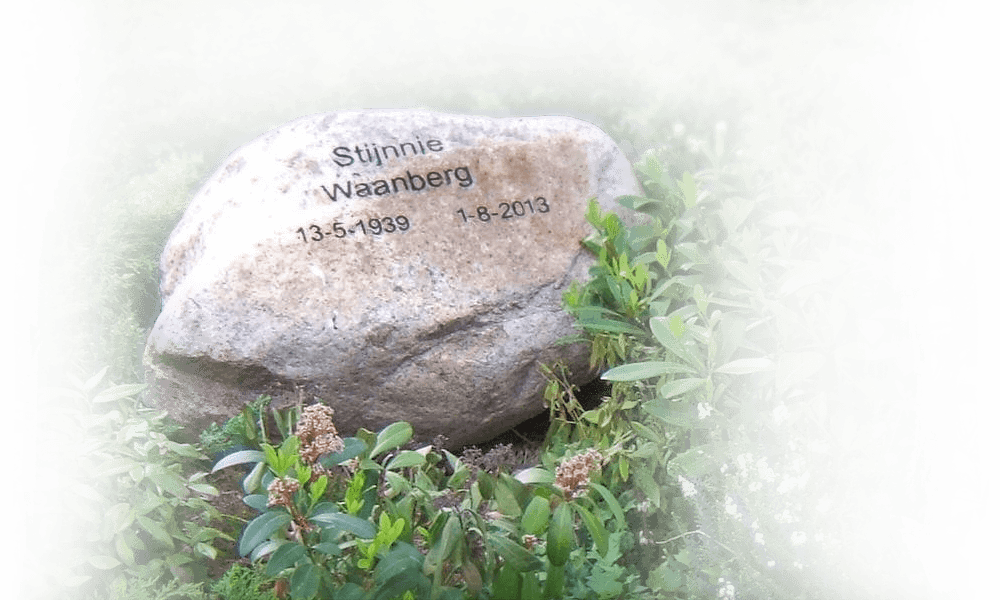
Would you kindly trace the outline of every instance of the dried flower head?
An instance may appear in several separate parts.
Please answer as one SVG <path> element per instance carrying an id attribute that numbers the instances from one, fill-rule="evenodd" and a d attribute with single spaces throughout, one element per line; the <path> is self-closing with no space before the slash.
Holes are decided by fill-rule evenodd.
<path id="1" fill-rule="evenodd" d="M 291 510 L 293 509 L 293 503 L 292 499 L 295 493 L 300 487 L 299 482 L 293 478 L 284 477 L 274 479 L 268 487 L 269 498 L 268 503 L 269 507 L 278 505 L 283 506 Z"/>
<path id="2" fill-rule="evenodd" d="M 530 534 L 525 534 L 522 538 L 522 542 L 525 548 L 531 551 L 535 546 L 540 544 L 541 540 L 537 536 Z"/>
<path id="3" fill-rule="evenodd" d="M 604 462 L 604 458 L 599 451 L 592 448 L 585 452 L 563 460 L 556 468 L 555 486 L 563 492 L 573 498 L 578 498 L 585 494 L 589 481 L 591 473 L 600 470 Z"/>
<path id="4" fill-rule="evenodd" d="M 323 404 L 314 404 L 304 408 L 296 426 L 295 434 L 300 438 L 299 455 L 306 464 L 314 464 L 322 454 L 339 452 L 344 449 L 344 445 L 332 421 L 333 409 Z"/>

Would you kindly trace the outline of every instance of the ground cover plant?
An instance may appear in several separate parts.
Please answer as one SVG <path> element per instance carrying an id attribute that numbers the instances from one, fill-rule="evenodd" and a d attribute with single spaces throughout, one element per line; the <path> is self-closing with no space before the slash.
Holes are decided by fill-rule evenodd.
<path id="1" fill-rule="evenodd" d="M 245 598 L 269 597 L 470 598 L 855 598 L 936 597 L 897 533 L 925 518 L 912 338 L 894 273 L 894 251 L 910 239 L 906 142 L 883 133 L 902 110 L 879 78 L 906 61 L 894 39 L 908 8 L 857 2 L 832 10 L 818 4 L 731 3 L 721 12 L 629 12 L 608 1 L 556 8 L 465 6 L 454 20 L 431 6 L 385 2 L 380 7 L 260 4 L 208 10 L 201 5 L 67 5 L 93 86 L 83 90 L 90 129 L 76 131 L 41 270 L 41 317 L 37 339 L 42 387 L 35 419 L 39 460 L 23 592 L 26 597 Z M 262 401 L 186 445 L 139 405 L 142 335 L 155 316 L 157 254 L 198 181 L 241 139 L 300 114 L 343 107 L 407 102 L 434 107 L 561 108 L 601 123 L 632 156 L 646 195 L 622 201 L 652 217 L 648 224 L 630 229 L 591 208 L 595 234 L 585 242 L 598 258 L 591 280 L 565 297 L 612 389 L 598 407 L 583 408 L 557 365 L 549 365 L 550 430 L 531 469 L 410 442 L 406 423 L 341 438 L 330 415 L 311 405 L 275 416 Z M 214 468 L 217 475 L 253 466 L 238 486 L 255 515 L 213 528 L 213 492 L 202 474 Z M 215 582 L 203 568 L 229 536 L 242 560 Z M 547 66 L 553 47 L 573 65 L 564 75 Z M 268 426 L 278 428 L 283 443 L 269 446 Z"/>

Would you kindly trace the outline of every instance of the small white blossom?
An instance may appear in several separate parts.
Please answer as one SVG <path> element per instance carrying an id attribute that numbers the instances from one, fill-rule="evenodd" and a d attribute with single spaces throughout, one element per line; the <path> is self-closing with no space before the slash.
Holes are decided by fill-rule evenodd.
<path id="1" fill-rule="evenodd" d="M 721 599 L 735 600 L 735 586 L 723 578 L 718 579 L 719 588 L 717 596 Z"/>
<path id="2" fill-rule="evenodd" d="M 766 563 L 769 568 L 773 568 L 775 566 L 776 562 L 774 560 L 770 560 Z"/>
<path id="3" fill-rule="evenodd" d="M 827 442 L 820 440 L 813 440 L 808 443 L 808 449 L 812 452 L 819 454 L 829 454 L 829 445 Z"/>
<path id="4" fill-rule="evenodd" d="M 779 426 L 787 420 L 789 416 L 789 411 L 786 405 L 780 404 L 774 408 L 772 412 L 775 424 Z"/>
<path id="5" fill-rule="evenodd" d="M 790 540 L 793 545 L 801 545 L 807 541 L 807 537 L 805 533 L 801 531 L 797 531 L 792 533 Z"/>
<path id="6" fill-rule="evenodd" d="M 692 482 L 691 482 L 682 476 L 678 474 L 678 479 L 681 487 L 683 496 L 686 497 L 691 497 L 697 494 L 697 490 Z"/>
<path id="7" fill-rule="evenodd" d="M 735 502 L 731 496 L 727 495 L 725 499 L 725 511 L 733 517 L 738 518 L 738 509 Z"/>
<path id="8" fill-rule="evenodd" d="M 674 124 L 673 128 L 673 132 L 674 136 L 679 137 L 683 136 L 685 131 L 685 127 L 683 123 L 678 122 Z"/>
<path id="9" fill-rule="evenodd" d="M 703 402 L 699 402 L 697 406 L 698 412 L 698 417 L 700 421 L 706 418 L 711 415 L 712 411 L 712 407 L 707 404 Z"/>
<path id="10" fill-rule="evenodd" d="M 762 458 L 757 461 L 756 465 L 758 473 L 758 476 L 766 482 L 773 482 L 776 476 L 774 471 L 769 466 L 765 458 Z"/>
<path id="11" fill-rule="evenodd" d="M 764 537 L 762 533 L 758 531 L 755 535 L 755 542 L 761 545 L 764 545 Z"/>

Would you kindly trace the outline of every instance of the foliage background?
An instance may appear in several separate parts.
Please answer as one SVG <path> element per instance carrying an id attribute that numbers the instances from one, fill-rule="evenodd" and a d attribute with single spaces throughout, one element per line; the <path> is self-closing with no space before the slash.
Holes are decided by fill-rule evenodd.
<path id="1" fill-rule="evenodd" d="M 907 307 L 918 329 L 918 372 L 922 384 L 921 414 L 925 436 L 935 442 L 940 453 L 930 456 L 932 482 L 928 490 L 935 517 L 923 535 L 915 535 L 911 549 L 924 563 L 935 588 L 954 591 L 963 599 L 984 598 L 997 585 L 992 580 L 997 514 L 989 509 L 987 478 L 996 470 L 988 458 L 1000 455 L 997 439 L 988 424 L 997 416 L 994 369 L 1000 337 L 992 311 L 996 296 L 993 232 L 1000 221 L 993 188 L 987 187 L 986 176 L 993 173 L 994 97 L 986 79 L 991 55 L 986 49 L 998 9 L 963 2 L 917 2 L 904 44 L 911 58 L 912 76 L 893 85 L 908 100 L 908 126 L 914 137 L 923 181 L 915 185 L 912 198 L 918 235 L 915 245 L 898 256 L 898 278 L 916 291 Z M 16 203 L 5 222 L 4 280 L 14 283 L 5 297 L 5 338 L 15 342 L 13 349 L 4 348 L 5 380 L 14 386 L 2 424 L 8 482 L 0 510 L 9 520 L 14 543 L 5 545 L 0 579 L 16 591 L 24 542 L 22 493 L 31 486 L 34 454 L 20 419 L 37 386 L 35 363 L 28 341 L 28 324 L 35 322 L 35 296 L 42 227 L 66 153 L 69 129 L 74 111 L 88 119 L 87 91 L 74 88 L 77 59 L 72 52 L 72 33 L 56 1 L 12 6 L 3 37 L 7 87 L 5 114 L 4 182 L 15 190 Z"/>

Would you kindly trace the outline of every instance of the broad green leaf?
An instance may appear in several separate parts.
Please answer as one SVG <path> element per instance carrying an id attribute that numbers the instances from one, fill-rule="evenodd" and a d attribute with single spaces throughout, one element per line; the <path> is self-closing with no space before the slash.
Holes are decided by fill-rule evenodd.
<path id="1" fill-rule="evenodd" d="M 682 179 L 676 182 L 678 187 L 682 193 L 682 198 L 686 208 L 691 209 L 697 202 L 698 196 L 697 185 L 691 173 L 685 172 Z"/>
<path id="2" fill-rule="evenodd" d="M 658 391 L 660 397 L 664 399 L 668 399 L 685 394 L 698 388 L 703 386 L 706 380 L 699 378 L 684 378 L 670 381 L 661 386 Z"/>
<path id="3" fill-rule="evenodd" d="M 140 516 L 136 519 L 139 525 L 155 539 L 159 542 L 169 547 L 173 547 L 173 541 L 172 537 L 160 523 L 144 516 Z"/>
<path id="4" fill-rule="evenodd" d="M 123 530 L 134 522 L 136 518 L 135 512 L 128 503 L 120 503 L 113 506 L 106 512 L 105 522 L 109 527 L 111 532 L 116 533 Z"/>
<path id="5" fill-rule="evenodd" d="M 613 368 L 604 373 L 600 378 L 610 381 L 634 381 L 662 376 L 666 374 L 681 373 L 691 373 L 695 371 L 688 366 L 677 363 L 661 361 L 648 361 L 623 365 Z"/>
<path id="6" fill-rule="evenodd" d="M 243 498 L 243 502 L 248 506 L 262 512 L 267 511 L 268 496 L 261 494 L 251 494 L 253 495 L 248 495 Z"/>
<path id="7" fill-rule="evenodd" d="M 329 542 L 321 542 L 311 547 L 315 550 L 324 554 L 335 556 L 339 556 L 341 553 L 341 549 L 339 545 L 335 543 Z"/>
<path id="8" fill-rule="evenodd" d="M 78 380 L 71 378 L 74 382 L 86 392 L 93 390 L 97 386 L 107 373 L 109 367 L 105 365 L 99 372 L 89 379 L 86 383 L 80 384 Z"/>
<path id="9" fill-rule="evenodd" d="M 270 577 L 275 577 L 282 571 L 292 566 L 308 554 L 305 546 L 295 542 L 286 542 L 277 549 L 268 561 L 265 573 Z"/>
<path id="10" fill-rule="evenodd" d="M 121 474 L 127 472 L 137 465 L 136 460 L 129 458 L 121 457 L 106 461 L 99 466 L 93 473 L 94 479 L 102 479 L 107 477 Z"/>
<path id="11" fill-rule="evenodd" d="M 781 393 L 808 379 L 821 370 L 825 362 L 825 356 L 818 352 L 806 351 L 808 352 L 792 352 L 784 353 L 778 356 L 775 373 L 775 382 L 776 390 Z"/>
<path id="12" fill-rule="evenodd" d="M 627 527 L 623 510 L 619 502 L 606 487 L 598 483 L 591 481 L 590 485 L 593 489 L 597 490 L 603 498 L 612 512 L 618 524 L 618 531 L 625 531 Z"/>
<path id="13" fill-rule="evenodd" d="M 243 486 L 244 492 L 250 494 L 256 492 L 261 485 L 263 478 L 268 467 L 265 462 L 258 463 L 244 479 L 242 484 Z"/>
<path id="14" fill-rule="evenodd" d="M 723 265 L 729 273 L 750 290 L 757 290 L 760 286 L 760 280 L 759 273 L 750 266 L 743 262 L 728 260 L 723 262 Z"/>
<path id="15" fill-rule="evenodd" d="M 408 467 L 423 466 L 426 461 L 426 457 L 422 454 L 416 451 L 410 450 L 405 450 L 393 458 L 385 468 L 390 470 L 406 468 Z"/>
<path id="16" fill-rule="evenodd" d="M 265 461 L 265 453 L 258 450 L 241 450 L 225 456 L 218 461 L 212 468 L 212 474 L 221 469 L 238 464 L 255 463 L 259 463 Z"/>
<path id="17" fill-rule="evenodd" d="M 691 405 L 684 401 L 677 402 L 658 397 L 649 400 L 642 404 L 641 409 L 670 425 L 683 428 L 691 428 L 694 424 L 694 419 L 691 413 Z"/>
<path id="18" fill-rule="evenodd" d="M 671 472 L 685 475 L 694 478 L 703 476 L 711 472 L 717 472 L 718 468 L 713 453 L 715 449 L 713 445 L 709 444 L 696 447 L 679 454 L 670 460 L 668 466 Z"/>
<path id="19" fill-rule="evenodd" d="M 521 515 L 521 508 L 514 493 L 510 488 L 505 481 L 502 480 L 497 482 L 494 488 L 494 496 L 497 502 L 498 508 L 501 513 L 510 517 L 517 517 Z"/>
<path id="20" fill-rule="evenodd" d="M 103 403 L 112 402 L 135 395 L 147 388 L 146 384 L 123 384 L 104 390 L 95 396 L 92 401 L 95 403 Z"/>
<path id="21" fill-rule="evenodd" d="M 577 504 L 572 504 L 573 508 L 579 513 L 591 536 L 600 555 L 605 556 L 608 551 L 608 532 L 602 523 L 587 509 Z"/>
<path id="22" fill-rule="evenodd" d="M 401 446 L 407 442 L 412 438 L 413 432 L 412 426 L 408 422 L 398 421 L 387 426 L 378 433 L 375 444 L 368 457 L 374 460 L 378 456 L 387 451 Z"/>
<path id="23" fill-rule="evenodd" d="M 725 363 L 733 354 L 743 341 L 743 335 L 746 331 L 746 326 L 742 319 L 736 317 L 731 314 L 727 313 L 722 315 L 722 319 L 717 326 L 715 338 L 718 345 L 715 352 L 715 364 Z"/>
<path id="24" fill-rule="evenodd" d="M 683 321 L 677 314 L 667 317 L 652 317 L 649 322 L 651 331 L 657 340 L 662 346 L 687 363 L 691 364 L 696 362 L 692 356 L 690 350 L 684 346 L 681 340 L 684 334 L 685 327 Z"/>
<path id="25" fill-rule="evenodd" d="M 277 531 L 291 522 L 292 518 L 287 512 L 274 511 L 261 514 L 247 524 L 239 543 L 239 552 L 241 556 L 246 556 L 256 547 L 267 540 Z"/>
<path id="26" fill-rule="evenodd" d="M 320 580 L 320 571 L 318 567 L 310 562 L 306 562 L 295 569 L 289 581 L 292 600 L 308 600 L 314 597 L 319 590 Z"/>
<path id="27" fill-rule="evenodd" d="M 119 560 L 109 556 L 103 555 L 95 555 L 87 558 L 87 562 L 97 569 L 104 570 L 109 570 L 117 567 L 122 564 Z"/>
<path id="28" fill-rule="evenodd" d="M 324 455 L 320 457 L 320 463 L 327 468 L 335 466 L 359 456 L 364 452 L 366 446 L 364 441 L 355 437 L 343 438 L 344 448 L 341 452 Z"/>
<path id="29" fill-rule="evenodd" d="M 329 526 L 333 526 L 341 530 L 346 531 L 364 539 L 374 539 L 377 534 L 377 529 L 371 522 L 349 514 L 338 512 L 330 512 L 313 515 L 310 520 L 324 527 Z"/>
<path id="30" fill-rule="evenodd" d="M 540 535 L 549 520 L 550 514 L 549 501 L 539 496 L 534 496 L 525 509 L 521 521 L 522 530 L 532 535 Z"/>
<path id="31" fill-rule="evenodd" d="M 555 482 L 555 476 L 553 472 L 540 467 L 532 467 L 518 472 L 514 476 L 517 481 L 526 484 L 537 484 L 535 483 L 549 484 Z"/>
<path id="32" fill-rule="evenodd" d="M 487 534 L 488 545 L 493 548 L 503 557 L 506 562 L 519 572 L 534 571 L 539 570 L 543 567 L 543 563 L 533 554 L 522 546 L 501 535 L 492 532 Z"/>
<path id="33" fill-rule="evenodd" d="M 79 390 L 85 392 L 87 391 L 87 386 L 81 381 L 79 377 L 71 373 L 67 373 L 66 376 L 73 385 Z"/>
<path id="34" fill-rule="evenodd" d="M 742 375 L 770 370 L 773 366 L 773 361 L 768 358 L 745 358 L 732 361 L 715 369 L 715 373 L 734 375 Z"/>

